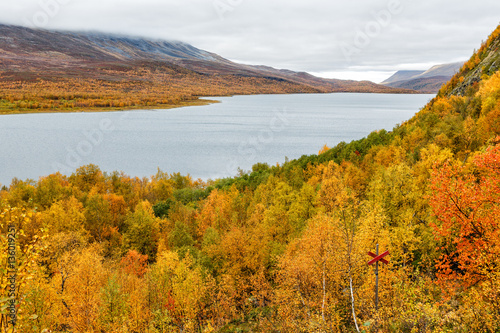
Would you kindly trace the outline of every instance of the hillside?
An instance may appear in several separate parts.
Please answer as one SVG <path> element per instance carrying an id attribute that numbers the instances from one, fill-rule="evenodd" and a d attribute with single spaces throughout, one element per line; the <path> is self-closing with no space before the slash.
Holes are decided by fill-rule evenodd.
<path id="1" fill-rule="evenodd" d="M 456 73 L 464 63 L 460 62 L 458 63 L 453 63 L 434 66 L 425 71 L 410 71 L 406 70 L 397 72 L 393 75 L 381 83 L 381 84 L 395 88 L 410 89 L 425 93 L 437 93 L 443 84 L 447 83 L 455 73 Z"/>
<path id="2" fill-rule="evenodd" d="M 495 74 L 500 68 L 500 40 L 498 37 L 498 31 L 495 31 L 489 39 L 481 45 L 479 49 L 468 62 L 464 64 L 461 68 L 453 77 L 439 92 L 438 96 L 447 96 L 456 95 L 461 96 L 468 95 L 477 88 L 478 84 L 485 78 L 487 78 Z"/>
<path id="3" fill-rule="evenodd" d="M 82 33 L 36 30 L 14 26 L 0 25 L 0 113 L 19 112 L 35 112 L 47 110 L 71 111 L 83 109 L 165 107 L 196 101 L 198 96 L 217 96 L 239 94 L 278 93 L 374 92 L 383 93 L 412 93 L 413 91 L 392 88 L 366 82 L 321 79 L 308 74 L 259 66 L 240 65 L 209 52 L 201 50 L 182 42 L 154 40 L 135 37 L 107 35 L 98 33 Z"/>
<path id="4" fill-rule="evenodd" d="M 412 89 L 418 91 L 422 93 L 437 93 L 442 86 L 452 77 L 450 76 L 436 76 L 434 77 L 428 77 L 424 78 L 422 77 L 392 82 L 385 85 L 395 88 L 408 89 Z"/>
<path id="5" fill-rule="evenodd" d="M 221 332 L 500 332 L 500 173 L 500 72 L 498 68 L 500 26 L 434 99 L 408 121 L 390 131 L 374 131 L 364 139 L 323 148 L 318 155 L 305 156 L 279 165 L 255 164 L 251 170 L 236 177 L 207 182 L 160 170 L 149 178 L 142 179 L 117 172 L 108 175 L 94 165 L 82 166 L 69 177 L 57 173 L 34 181 L 17 179 L 0 191 L 0 225 L 2 231 L 0 259 L 4 267 L 10 267 L 13 248 L 16 254 L 17 304 L 12 304 L 8 295 L 11 275 L 8 269 L 0 270 L 0 280 L 7 287 L 0 290 L 0 308 L 17 311 L 16 329 L 22 332 Z M 3 331 L 12 331 L 7 311 L 0 313 Z M 385 256 L 377 264 L 378 276 L 370 262 L 377 251 Z M 380 288 L 377 299 L 374 290 L 376 279 Z"/>

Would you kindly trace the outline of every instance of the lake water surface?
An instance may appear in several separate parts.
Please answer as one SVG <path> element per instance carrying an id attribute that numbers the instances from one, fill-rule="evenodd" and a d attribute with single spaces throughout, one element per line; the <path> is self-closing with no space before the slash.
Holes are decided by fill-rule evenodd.
<path id="1" fill-rule="evenodd" d="M 383 129 L 391 130 L 395 125 L 409 119 L 435 95 L 360 94 L 337 93 L 330 94 L 259 95 L 209 98 L 221 101 L 215 104 L 163 110 L 140 110 L 121 112 L 31 114 L 0 116 L 0 184 L 9 185 L 13 177 L 38 180 L 38 178 L 58 171 L 69 175 L 79 166 L 91 163 L 98 165 L 105 172 L 122 171 L 131 176 L 150 176 L 156 173 L 158 168 L 169 173 L 189 174 L 194 178 L 211 179 L 236 175 L 238 167 L 248 171 L 257 161 L 272 164 L 285 162 L 285 158 L 294 159 L 306 154 L 315 154 L 326 144 L 331 147 L 342 141 L 349 141 L 365 137 L 374 130 Z"/>

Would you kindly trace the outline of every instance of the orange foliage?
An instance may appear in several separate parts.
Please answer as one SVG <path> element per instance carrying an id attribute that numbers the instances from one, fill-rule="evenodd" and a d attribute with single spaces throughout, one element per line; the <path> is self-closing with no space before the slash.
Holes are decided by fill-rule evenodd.
<path id="1" fill-rule="evenodd" d="M 0 72 L 0 113 L 23 112 L 91 110 L 96 109 L 132 109 L 157 107 L 166 108 L 191 102 L 199 96 L 243 95 L 261 93 L 291 93 L 318 92 L 318 89 L 305 85 L 283 80 L 279 81 L 261 77 L 246 77 L 235 75 L 204 75 L 190 71 L 180 72 L 172 71 L 167 64 L 160 65 L 153 63 L 143 63 L 126 71 L 94 67 L 91 78 L 87 73 L 83 73 L 77 78 L 71 78 L 64 72 L 57 73 L 50 77 L 44 78 L 44 74 L 36 73 L 29 73 L 38 79 L 24 79 L 20 77 L 13 77 L 9 74 Z"/>
<path id="2" fill-rule="evenodd" d="M 142 277 L 147 272 L 148 268 L 147 264 L 148 256 L 139 254 L 136 250 L 129 250 L 126 256 L 122 258 L 120 263 L 124 271 L 129 274 L 134 275 L 138 277 Z"/>
<path id="3" fill-rule="evenodd" d="M 329 147 L 325 144 L 320 150 L 319 149 L 318 155 L 322 154 L 326 152 L 331 148 Z"/>
<path id="4" fill-rule="evenodd" d="M 435 226 L 435 231 L 437 235 L 445 245 L 444 253 L 438 265 L 440 279 L 444 282 L 451 281 L 458 281 L 465 286 L 470 286 L 491 278 L 492 270 L 496 271 L 500 264 L 500 223 L 497 217 L 500 213 L 500 147 L 498 145 L 476 156 L 473 161 L 474 171 L 463 165 L 452 165 L 448 163 L 441 167 L 435 169 L 432 178 L 432 185 L 435 195 L 430 198 L 430 204 L 441 224 Z"/>

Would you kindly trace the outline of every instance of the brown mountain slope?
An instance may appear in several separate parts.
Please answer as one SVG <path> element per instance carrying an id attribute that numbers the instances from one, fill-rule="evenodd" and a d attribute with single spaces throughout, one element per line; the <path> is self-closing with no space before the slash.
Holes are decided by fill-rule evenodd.
<path id="1" fill-rule="evenodd" d="M 80 33 L 37 30 L 16 26 L 0 25 L 0 111 L 3 112 L 105 108 L 163 107 L 194 100 L 199 96 L 269 93 L 311 93 L 344 92 L 408 93 L 413 91 L 402 89 L 395 89 L 367 82 L 320 79 L 309 74 L 258 66 L 252 66 L 237 64 L 212 53 L 198 49 L 186 43 L 91 33 Z"/>
<path id="2" fill-rule="evenodd" d="M 419 92 L 433 94 L 439 91 L 442 85 L 448 81 L 451 78 L 447 76 L 432 76 L 434 77 L 413 78 L 415 79 L 406 80 L 391 82 L 386 85 L 394 88 L 411 89 L 419 91 Z"/>

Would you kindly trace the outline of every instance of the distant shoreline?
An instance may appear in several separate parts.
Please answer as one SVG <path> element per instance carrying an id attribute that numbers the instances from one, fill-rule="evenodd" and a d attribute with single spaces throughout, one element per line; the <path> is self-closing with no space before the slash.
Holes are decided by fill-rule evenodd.
<path id="1" fill-rule="evenodd" d="M 138 106 L 125 108 L 121 107 L 93 108 L 76 108 L 68 110 L 59 110 L 55 109 L 49 110 L 5 110 L 0 109 L 0 116 L 5 115 L 39 114 L 56 113 L 60 113 L 103 112 L 118 112 L 140 110 L 145 110 L 160 109 L 164 110 L 183 107 L 194 106 L 200 106 L 212 104 L 219 103 L 219 101 L 213 100 L 207 100 L 198 98 L 194 100 L 184 101 L 180 103 L 174 104 L 162 104 L 150 106 Z"/>
<path id="2" fill-rule="evenodd" d="M 305 94 L 336 94 L 340 93 L 359 94 L 407 95 L 422 94 L 430 94 L 428 93 L 416 91 L 412 93 L 386 92 L 364 92 L 342 91 L 338 91 L 336 92 L 297 93 L 271 94 L 266 93 L 258 94 L 237 94 L 213 96 L 202 96 L 196 97 L 196 99 L 184 101 L 174 104 L 142 105 L 124 108 L 125 107 L 96 107 L 74 108 L 65 110 L 59 109 L 37 110 L 30 109 L 24 110 L 16 110 L 0 109 L 0 116 L 5 115 L 39 114 L 56 113 L 104 112 L 118 112 L 140 110 L 153 110 L 151 109 L 165 110 L 184 107 L 195 106 L 203 106 L 220 102 L 211 98 L 220 97 L 246 96 L 267 95 L 282 95 Z"/>

